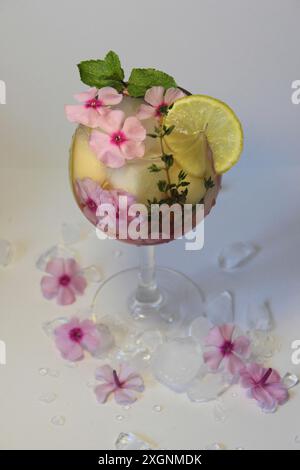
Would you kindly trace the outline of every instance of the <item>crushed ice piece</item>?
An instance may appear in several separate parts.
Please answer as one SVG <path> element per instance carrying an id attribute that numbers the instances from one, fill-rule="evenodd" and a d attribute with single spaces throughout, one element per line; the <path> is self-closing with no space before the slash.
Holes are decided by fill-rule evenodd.
<path id="1" fill-rule="evenodd" d="M 242 266 L 252 259 L 256 255 L 258 251 L 258 247 L 252 243 L 242 242 L 236 242 L 230 245 L 229 245 L 222 250 L 220 254 L 218 259 L 219 265 L 223 270 L 232 270 Z"/>
<path id="2" fill-rule="evenodd" d="M 152 358 L 152 370 L 154 375 L 159 382 L 168 387 L 174 391 L 179 393 L 185 391 L 197 375 L 203 362 L 202 357 L 199 353 L 193 340 L 189 338 L 177 338 L 175 339 L 169 340 L 158 346 Z"/>
<path id="3" fill-rule="evenodd" d="M 153 407 L 153 411 L 157 412 L 161 412 L 163 408 L 161 405 L 154 405 Z"/>
<path id="4" fill-rule="evenodd" d="M 126 418 L 122 415 L 117 415 L 116 418 L 117 421 L 122 421 Z"/>
<path id="5" fill-rule="evenodd" d="M 196 378 L 191 384 L 187 391 L 187 395 L 190 400 L 194 402 L 203 403 L 213 400 L 215 400 L 221 395 L 230 387 L 230 383 L 226 379 L 221 373 L 213 373 L 208 371 L 199 374 Z"/>
<path id="6" fill-rule="evenodd" d="M 72 223 L 64 222 L 62 225 L 61 230 L 62 238 L 65 245 L 71 245 L 79 242 L 82 238 L 82 234 L 81 225 L 78 223 Z"/>
<path id="7" fill-rule="evenodd" d="M 120 250 L 114 250 L 113 255 L 115 258 L 120 258 L 122 256 L 123 252 Z"/>
<path id="8" fill-rule="evenodd" d="M 209 320 L 215 325 L 227 323 L 233 323 L 234 319 L 233 304 L 233 298 L 232 294 L 228 291 L 224 291 L 208 300 L 205 308 L 205 312 Z"/>
<path id="9" fill-rule="evenodd" d="M 204 448 L 204 450 L 224 450 L 226 449 L 224 445 L 221 443 L 213 443 L 209 445 Z"/>
<path id="10" fill-rule="evenodd" d="M 97 330 L 100 332 L 102 340 L 100 345 L 98 349 L 94 352 L 93 351 L 93 356 L 97 358 L 101 358 L 102 357 L 113 347 L 115 343 L 113 335 L 112 335 L 110 330 L 106 325 L 102 324 L 97 324 Z"/>
<path id="11" fill-rule="evenodd" d="M 152 352 L 156 350 L 159 345 L 162 344 L 164 338 L 162 334 L 159 330 L 146 330 L 145 332 L 141 333 L 141 335 L 137 338 L 136 343 L 139 346 L 141 346 L 148 350 Z"/>
<path id="12" fill-rule="evenodd" d="M 57 394 L 53 392 L 48 392 L 50 393 L 44 393 L 40 395 L 39 400 L 41 402 L 47 404 L 49 404 L 53 402 L 57 399 Z"/>
<path id="13" fill-rule="evenodd" d="M 40 368 L 39 370 L 39 374 L 42 376 L 44 376 L 48 375 L 49 369 L 47 368 Z"/>
<path id="14" fill-rule="evenodd" d="M 61 415 L 56 415 L 58 416 L 53 416 L 51 419 L 51 423 L 54 425 L 59 426 L 63 426 L 65 424 L 66 420 L 66 418 L 65 417 Z"/>
<path id="15" fill-rule="evenodd" d="M 13 257 L 13 245 L 9 241 L 4 239 L 0 239 L 0 267 L 4 267 L 8 266 L 11 262 Z"/>
<path id="16" fill-rule="evenodd" d="M 251 350 L 252 358 L 257 362 L 263 362 L 267 359 L 271 358 L 274 354 L 280 350 L 281 345 L 279 339 L 272 334 L 268 332 L 263 331 L 259 330 L 250 330 L 249 335 L 251 342 Z"/>
<path id="17" fill-rule="evenodd" d="M 60 372 L 58 370 L 54 369 L 48 369 L 48 375 L 51 377 L 56 378 L 60 376 Z"/>
<path id="18" fill-rule="evenodd" d="M 192 337 L 195 342 L 198 343 L 203 344 L 204 340 L 212 326 L 211 322 L 205 317 L 204 316 L 200 316 L 193 319 L 193 320 L 189 326 L 188 334 Z"/>
<path id="19" fill-rule="evenodd" d="M 246 323 L 247 329 L 251 330 L 255 330 L 270 331 L 273 327 L 273 318 L 269 302 L 265 302 L 260 305 L 253 304 L 249 304 L 246 313 Z"/>
<path id="20" fill-rule="evenodd" d="M 215 404 L 213 411 L 215 420 L 217 421 L 224 422 L 226 419 L 227 415 L 227 411 L 223 403 L 219 402 Z"/>
<path id="21" fill-rule="evenodd" d="M 47 322 L 45 322 L 42 324 L 42 328 L 46 335 L 48 336 L 52 336 L 56 328 L 68 322 L 70 320 L 66 317 L 59 317 L 55 319 Z"/>
<path id="22" fill-rule="evenodd" d="M 150 446 L 150 444 L 146 442 L 133 433 L 120 433 L 115 443 L 115 446 L 116 450 L 150 450 L 154 448 Z"/>
<path id="23" fill-rule="evenodd" d="M 72 258 L 76 258 L 76 256 L 75 252 L 68 247 L 68 248 L 62 245 L 55 245 L 40 255 L 36 263 L 37 270 L 38 269 L 42 271 L 45 271 L 47 265 L 50 260 L 54 258 L 61 258 L 65 259 Z"/>
<path id="24" fill-rule="evenodd" d="M 83 269 L 82 268 L 82 273 L 86 279 L 88 283 L 98 283 L 102 281 L 104 277 L 103 274 L 103 273 L 100 268 L 99 269 L 96 265 L 92 265 Z"/>
<path id="25" fill-rule="evenodd" d="M 288 372 L 284 375 L 284 376 L 282 380 L 283 384 L 288 388 L 286 389 L 290 389 L 297 385 L 299 383 L 299 379 L 296 374 L 295 374 Z"/>

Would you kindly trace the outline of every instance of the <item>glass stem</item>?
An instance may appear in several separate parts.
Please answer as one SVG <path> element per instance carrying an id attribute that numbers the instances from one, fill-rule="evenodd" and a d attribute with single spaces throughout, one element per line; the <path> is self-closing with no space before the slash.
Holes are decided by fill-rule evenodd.
<path id="1" fill-rule="evenodd" d="M 141 303 L 146 303 L 151 304 L 159 302 L 161 299 L 161 295 L 157 286 L 155 268 L 155 250 L 154 246 L 139 246 L 139 253 L 140 261 L 138 277 L 138 286 L 136 292 L 136 300 Z"/>

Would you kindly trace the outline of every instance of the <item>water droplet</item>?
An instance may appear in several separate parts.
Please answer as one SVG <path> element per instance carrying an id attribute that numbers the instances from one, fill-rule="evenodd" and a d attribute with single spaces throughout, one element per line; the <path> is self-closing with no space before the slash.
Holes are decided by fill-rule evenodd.
<path id="1" fill-rule="evenodd" d="M 49 404 L 53 402 L 57 399 L 57 397 L 56 393 L 50 392 L 49 393 L 45 393 L 41 395 L 40 394 L 39 401 L 46 404 Z"/>
<path id="2" fill-rule="evenodd" d="M 122 421 L 126 418 L 122 415 L 117 415 L 116 418 L 117 421 Z"/>
<path id="3" fill-rule="evenodd" d="M 222 403 L 216 403 L 216 404 L 213 411 L 215 420 L 220 422 L 224 422 L 227 416 L 227 411 Z"/>
<path id="4" fill-rule="evenodd" d="M 48 371 L 48 375 L 54 378 L 55 378 L 59 377 L 60 373 L 58 370 L 54 369 L 49 369 Z"/>
<path id="5" fill-rule="evenodd" d="M 120 433 L 115 443 L 115 446 L 116 450 L 149 450 L 153 448 L 146 442 L 141 439 L 136 435 L 132 433 Z"/>
<path id="6" fill-rule="evenodd" d="M 42 376 L 44 376 L 48 375 L 49 369 L 47 368 L 40 368 L 39 370 L 39 374 Z"/>
<path id="7" fill-rule="evenodd" d="M 94 265 L 92 265 L 83 269 L 82 268 L 82 273 L 86 279 L 88 283 L 98 283 L 102 281 L 104 276 L 103 275 L 102 271 L 96 266 Z"/>
<path id="8" fill-rule="evenodd" d="M 161 405 L 154 405 L 153 407 L 153 411 L 157 412 L 161 412 L 163 408 L 162 407 Z"/>
<path id="9" fill-rule="evenodd" d="M 299 383 L 299 379 L 296 374 L 291 373 L 287 372 L 284 376 L 282 380 L 283 384 L 289 389 L 295 386 Z"/>
<path id="10" fill-rule="evenodd" d="M 123 409 L 127 411 L 128 410 L 131 408 L 130 405 L 125 405 L 124 404 Z"/>
<path id="11" fill-rule="evenodd" d="M 0 239 L 0 267 L 4 267 L 8 266 L 11 262 L 13 257 L 13 246 L 9 241 L 4 239 Z"/>
<path id="12" fill-rule="evenodd" d="M 56 415 L 58 416 L 53 416 L 51 419 L 51 423 L 54 425 L 59 426 L 63 426 L 65 424 L 66 420 L 66 418 L 65 417 L 61 415 Z"/>
<path id="13" fill-rule="evenodd" d="M 120 250 L 115 250 L 113 253 L 114 257 L 116 258 L 120 258 L 122 256 L 123 252 Z"/>
<path id="14" fill-rule="evenodd" d="M 225 446 L 223 444 L 219 443 L 213 443 L 209 445 L 204 448 L 206 450 L 225 450 Z"/>
<path id="15" fill-rule="evenodd" d="M 234 398 L 235 398 L 239 395 L 235 392 L 234 392 L 230 395 Z"/>
<path id="16" fill-rule="evenodd" d="M 258 251 L 258 247 L 251 243 L 243 242 L 236 242 L 224 248 L 221 252 L 218 259 L 220 267 L 224 270 L 232 270 L 242 266 L 252 259 L 256 255 Z"/>

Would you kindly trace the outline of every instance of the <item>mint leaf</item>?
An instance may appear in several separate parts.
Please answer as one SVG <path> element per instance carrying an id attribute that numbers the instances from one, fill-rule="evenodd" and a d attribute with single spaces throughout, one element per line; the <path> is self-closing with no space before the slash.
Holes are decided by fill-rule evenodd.
<path id="1" fill-rule="evenodd" d="M 124 77 L 124 72 L 121 67 L 119 58 L 115 52 L 111 51 L 106 55 L 105 60 L 92 60 L 84 61 L 78 64 L 81 81 L 89 86 L 94 87 L 101 88 L 105 86 L 111 86 L 120 91 L 125 87 L 122 81 Z"/>
<path id="2" fill-rule="evenodd" d="M 177 86 L 174 78 L 163 72 L 155 69 L 149 68 L 134 68 L 131 73 L 128 83 L 128 91 L 131 96 L 136 97 L 143 97 L 147 89 L 153 86 L 162 86 L 166 89 L 171 87 L 175 87 Z"/>
<path id="3" fill-rule="evenodd" d="M 120 81 L 124 80 L 124 70 L 122 69 L 119 57 L 114 51 L 109 51 L 105 57 L 104 61 L 105 61 L 109 68 L 111 69 L 113 78 Z"/>

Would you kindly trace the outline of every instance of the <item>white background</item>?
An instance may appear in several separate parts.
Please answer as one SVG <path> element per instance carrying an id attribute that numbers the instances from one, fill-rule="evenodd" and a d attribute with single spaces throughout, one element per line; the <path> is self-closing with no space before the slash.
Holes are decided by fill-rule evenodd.
<path id="1" fill-rule="evenodd" d="M 228 412 L 224 422 L 216 422 L 213 416 L 213 404 L 201 405 L 191 404 L 184 395 L 177 395 L 157 385 L 149 384 L 142 399 L 128 411 L 121 410 L 113 402 L 99 407 L 85 381 L 91 380 L 95 364 L 90 360 L 73 369 L 66 368 L 41 329 L 42 322 L 75 311 L 73 307 L 62 309 L 42 298 L 39 288 L 41 273 L 34 268 L 35 260 L 41 252 L 59 241 L 61 222 L 83 220 L 72 199 L 67 174 L 68 149 L 73 128 L 64 118 L 63 104 L 72 102 L 72 95 L 82 89 L 75 64 L 87 58 L 102 58 L 110 48 L 119 53 L 127 74 L 133 66 L 153 66 L 172 74 L 180 84 L 193 92 L 215 96 L 229 103 L 241 118 L 245 133 L 245 149 L 240 163 L 224 179 L 226 190 L 220 196 L 217 206 L 207 220 L 205 249 L 198 253 L 185 252 L 180 241 L 158 249 L 158 262 L 180 269 L 198 281 L 207 295 L 229 288 L 235 293 L 237 318 L 242 317 L 246 303 L 270 300 L 276 321 L 276 333 L 282 341 L 281 351 L 272 359 L 272 365 L 284 373 L 288 370 L 300 373 L 300 368 L 291 364 L 291 341 L 300 338 L 299 239 L 300 234 L 299 201 L 300 192 L 299 137 L 300 107 L 291 103 L 291 82 L 300 78 L 299 33 L 300 2 L 296 0 L 234 0 L 138 1 L 18 0 L 0 0 L 0 78 L 7 84 L 7 104 L 0 107 L 0 237 L 10 239 L 16 247 L 15 263 L 0 272 L 0 336 L 7 344 L 7 366 L 0 366 L 0 448 L 112 448 L 119 431 L 131 431 L 143 434 L 163 448 L 201 448 L 213 442 L 222 442 L 229 448 L 300 448 L 294 438 L 300 434 L 299 415 L 299 390 L 295 389 L 289 402 L 274 415 L 265 415 L 237 389 L 235 398 L 230 391 L 224 399 Z M 80 248 L 84 264 L 100 263 L 107 274 L 136 263 L 136 250 L 112 241 L 103 243 L 91 237 Z M 253 241 L 262 247 L 255 260 L 236 273 L 227 274 L 220 271 L 216 263 L 217 254 L 225 244 L 241 240 Z M 39 394 L 50 391 L 58 394 L 58 400 L 50 405 L 39 404 Z M 37 371 L 41 366 L 60 370 L 59 378 L 41 377 Z M 65 415 L 66 424 L 57 428 L 49 422 L 53 415 Z M 84 306 L 93 294 L 91 288 L 78 305 Z M 115 249 L 122 249 L 124 255 L 117 260 L 112 255 Z M 154 413 L 152 407 L 157 404 L 164 406 L 162 413 Z M 126 416 L 121 423 L 114 418 L 119 414 Z"/>

